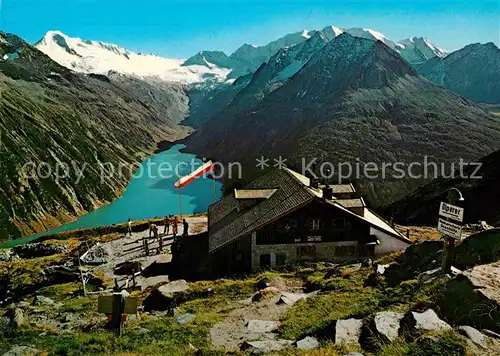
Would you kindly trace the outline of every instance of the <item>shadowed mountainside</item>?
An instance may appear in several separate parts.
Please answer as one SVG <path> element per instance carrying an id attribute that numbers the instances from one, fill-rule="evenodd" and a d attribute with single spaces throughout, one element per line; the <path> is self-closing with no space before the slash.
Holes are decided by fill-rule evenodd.
<path id="1" fill-rule="evenodd" d="M 464 169 L 463 176 L 468 178 L 459 178 L 460 172 L 457 171 L 457 178 L 451 179 L 440 178 L 420 188 L 410 196 L 389 206 L 386 210 L 386 215 L 394 215 L 395 220 L 404 224 L 437 226 L 439 204 L 446 199 L 448 192 L 451 188 L 457 188 L 463 193 L 465 200 L 463 204 L 465 210 L 464 223 L 476 223 L 482 219 L 497 227 L 500 223 L 500 186 L 498 182 L 500 175 L 500 151 L 496 151 L 480 160 L 481 168 L 476 172 L 477 166 L 471 166 Z"/>

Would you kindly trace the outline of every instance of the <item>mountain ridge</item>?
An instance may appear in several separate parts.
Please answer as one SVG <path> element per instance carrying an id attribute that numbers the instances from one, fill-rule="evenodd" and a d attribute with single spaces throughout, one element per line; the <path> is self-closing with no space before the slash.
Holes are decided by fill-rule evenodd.
<path id="1" fill-rule="evenodd" d="M 440 162 L 448 164 L 458 159 L 459 152 L 466 159 L 476 159 L 500 147 L 500 122 L 498 118 L 459 96 L 422 79 L 413 67 L 396 52 L 383 43 L 343 34 L 330 42 L 287 82 L 250 108 L 230 107 L 238 103 L 230 104 L 187 139 L 189 148 L 202 155 L 216 158 L 224 162 L 240 162 L 253 173 L 254 159 L 261 156 L 273 157 L 284 156 L 293 167 L 300 167 L 301 158 L 338 162 L 360 158 L 363 162 L 372 161 L 379 163 L 401 160 L 408 163 L 423 160 L 423 156 L 438 157 Z M 379 207 L 405 195 L 424 182 L 416 180 L 373 182 L 368 180 L 359 182 L 361 192 L 367 196 L 372 206 Z"/>
<path id="2" fill-rule="evenodd" d="M 490 42 L 485 44 L 481 44 L 477 43 L 468 45 L 461 49 L 450 54 L 444 58 L 433 58 L 417 67 L 419 74 L 437 84 L 460 94 L 472 100 L 489 104 L 500 104 L 500 50 L 494 43 Z"/>
<path id="3" fill-rule="evenodd" d="M 378 32 L 370 29 L 357 28 L 344 30 L 334 26 L 327 26 L 320 30 L 305 30 L 287 34 L 262 46 L 244 44 L 228 55 L 221 51 L 200 51 L 186 60 L 164 58 L 156 55 L 136 53 L 118 45 L 99 41 L 90 41 L 68 36 L 60 31 L 48 31 L 45 36 L 34 45 L 61 65 L 76 71 L 87 73 L 107 74 L 111 69 L 124 74 L 133 75 L 143 78 L 155 78 L 167 81 L 191 84 L 209 82 L 217 82 L 222 83 L 253 72 L 282 49 L 300 44 L 309 39 L 319 32 L 323 33 L 329 41 L 344 32 L 354 33 L 361 37 L 384 41 L 392 48 L 396 50 L 403 46 L 388 39 Z M 413 57 L 422 60 L 421 49 L 414 46 L 400 52 L 404 57 L 411 62 Z M 446 54 L 440 50 L 434 50 L 438 47 L 424 41 L 420 46 L 427 46 L 426 50 L 429 58 L 433 52 L 440 56 Z"/>

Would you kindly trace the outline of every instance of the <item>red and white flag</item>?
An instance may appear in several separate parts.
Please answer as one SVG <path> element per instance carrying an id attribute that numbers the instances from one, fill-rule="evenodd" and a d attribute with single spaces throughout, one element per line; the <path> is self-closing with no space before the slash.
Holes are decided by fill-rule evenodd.
<path id="1" fill-rule="evenodd" d="M 214 167 L 213 161 L 209 161 L 191 173 L 187 175 L 180 178 L 174 185 L 175 188 L 181 188 L 187 185 L 197 178 L 209 172 L 213 171 Z"/>

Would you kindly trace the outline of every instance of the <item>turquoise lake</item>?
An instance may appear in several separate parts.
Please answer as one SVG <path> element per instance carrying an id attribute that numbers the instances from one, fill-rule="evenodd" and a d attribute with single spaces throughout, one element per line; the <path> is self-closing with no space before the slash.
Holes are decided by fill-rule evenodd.
<path id="1" fill-rule="evenodd" d="M 45 235 L 60 232 L 117 224 L 126 222 L 129 218 L 133 220 L 144 220 L 149 218 L 160 217 L 171 214 L 180 215 L 180 201 L 182 198 L 182 214 L 192 214 L 206 212 L 209 205 L 213 203 L 215 199 L 219 199 L 222 193 L 222 184 L 211 179 L 202 177 L 194 181 L 186 187 L 179 189 L 174 189 L 174 184 L 178 179 L 176 172 L 167 167 L 178 167 L 179 175 L 185 175 L 191 172 L 194 162 L 194 169 L 198 168 L 203 162 L 194 155 L 180 152 L 184 145 L 176 145 L 168 150 L 154 155 L 143 162 L 130 182 L 122 197 L 107 205 L 94 211 L 82 216 L 75 221 L 47 231 L 26 238 L 15 240 L 0 244 L 0 247 L 4 247 L 27 243 Z M 144 174 L 139 174 L 141 168 Z"/>

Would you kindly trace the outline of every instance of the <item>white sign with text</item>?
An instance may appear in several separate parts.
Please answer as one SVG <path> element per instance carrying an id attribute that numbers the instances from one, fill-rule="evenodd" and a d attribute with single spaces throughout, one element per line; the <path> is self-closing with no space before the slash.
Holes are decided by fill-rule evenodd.
<path id="1" fill-rule="evenodd" d="M 464 208 L 459 207 L 443 202 L 441 202 L 439 213 L 439 215 L 457 221 L 462 222 L 463 220 L 464 212 Z"/>
<path id="2" fill-rule="evenodd" d="M 438 222 L 438 231 L 445 235 L 460 240 L 461 238 L 462 226 L 458 224 L 440 218 Z"/>

